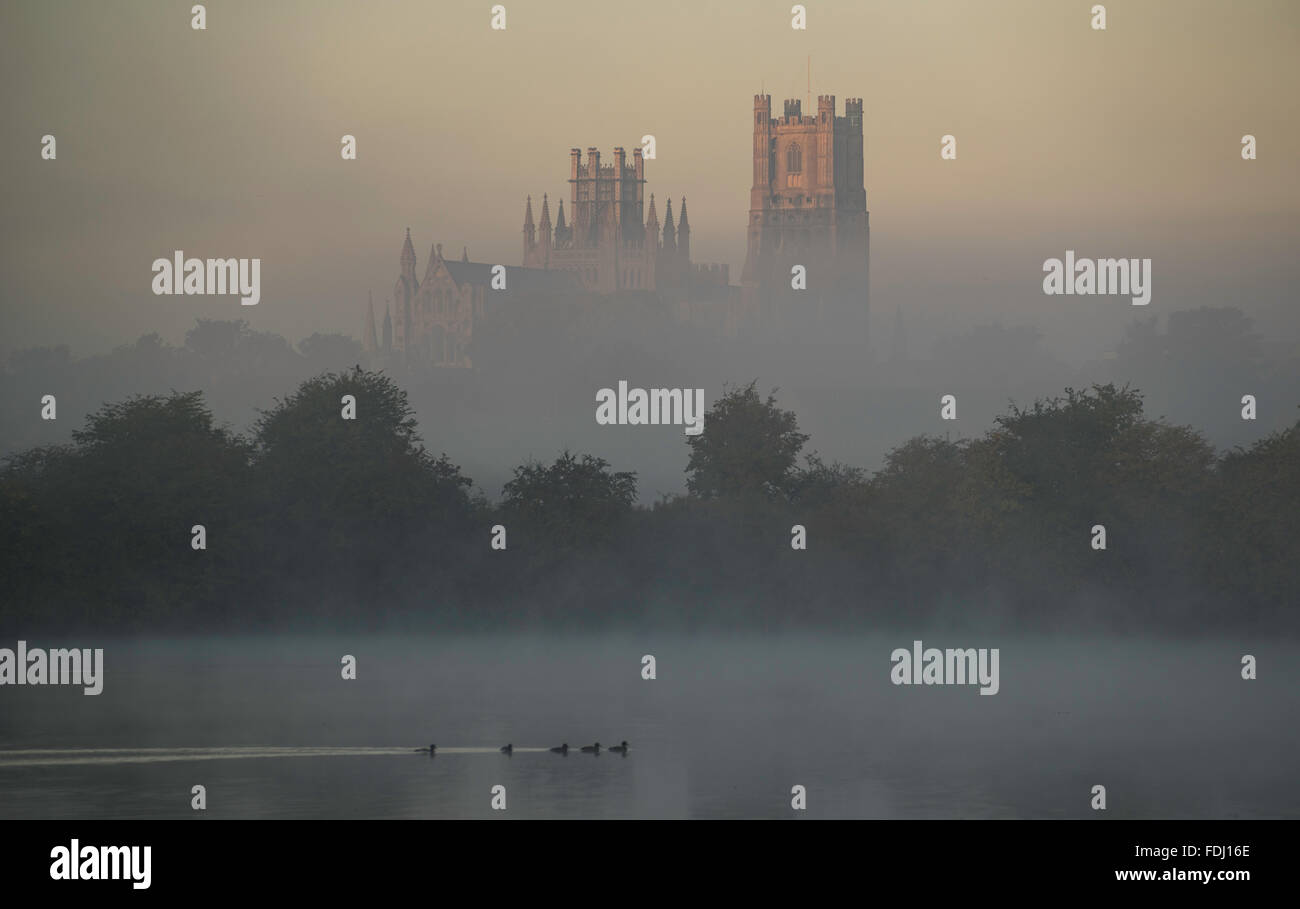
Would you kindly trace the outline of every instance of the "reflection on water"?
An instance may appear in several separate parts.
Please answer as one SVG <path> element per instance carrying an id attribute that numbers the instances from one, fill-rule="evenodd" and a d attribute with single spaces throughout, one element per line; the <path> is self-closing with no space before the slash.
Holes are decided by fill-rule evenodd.
<path id="1" fill-rule="evenodd" d="M 1300 759 L 1300 649 L 1292 643 L 1184 642 L 956 635 L 926 629 L 926 646 L 999 647 L 1002 690 L 991 698 L 970 687 L 893 686 L 889 653 L 911 636 L 582 635 L 277 637 L 105 642 L 105 692 L 86 698 L 78 688 L 5 687 L 0 693 L 0 812 L 2 817 L 193 817 L 191 788 L 206 786 L 209 817 L 791 817 L 791 786 L 806 786 L 809 817 L 1086 817 L 1092 785 L 1106 785 L 1110 817 L 1300 817 L 1300 786 L 1293 771 Z M 1260 679 L 1240 680 L 1240 655 L 1259 657 Z M 340 678 L 341 655 L 357 656 L 357 679 Z M 657 679 L 641 679 L 643 654 L 656 655 Z M 495 785 L 507 787 L 507 811 L 489 807 Z M 604 750 L 624 738 L 632 743 L 627 757 Z M 598 756 L 577 751 L 596 740 L 605 746 Z M 435 756 L 414 750 L 437 742 Z M 566 741 L 568 756 L 548 751 Z"/>

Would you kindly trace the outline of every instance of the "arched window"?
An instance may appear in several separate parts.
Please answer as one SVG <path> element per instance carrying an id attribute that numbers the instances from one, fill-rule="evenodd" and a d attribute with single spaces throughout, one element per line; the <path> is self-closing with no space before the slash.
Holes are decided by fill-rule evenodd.
<path id="1" fill-rule="evenodd" d="M 800 146 L 796 143 L 791 143 L 787 149 L 787 172 L 793 174 L 802 172 L 802 159 Z"/>

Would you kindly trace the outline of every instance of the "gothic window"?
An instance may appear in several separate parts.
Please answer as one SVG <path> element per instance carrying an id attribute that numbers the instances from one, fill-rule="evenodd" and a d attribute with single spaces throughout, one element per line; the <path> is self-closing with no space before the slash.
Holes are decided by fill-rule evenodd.
<path id="1" fill-rule="evenodd" d="M 796 143 L 791 143 L 787 149 L 787 172 L 793 174 L 801 173 L 802 168 L 802 159 L 800 146 Z"/>

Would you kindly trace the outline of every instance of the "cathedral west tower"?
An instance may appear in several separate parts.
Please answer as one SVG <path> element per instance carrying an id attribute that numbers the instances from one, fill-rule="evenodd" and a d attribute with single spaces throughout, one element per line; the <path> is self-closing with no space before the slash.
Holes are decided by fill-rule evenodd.
<path id="1" fill-rule="evenodd" d="M 836 116 L 836 97 L 819 95 L 816 115 L 803 115 L 800 100 L 785 100 L 782 117 L 772 117 L 770 94 L 754 96 L 752 180 L 747 236 L 747 255 L 742 277 L 742 314 L 746 324 L 766 335 L 792 339 L 827 335 L 865 347 L 868 306 L 869 264 L 869 223 L 864 182 L 863 111 L 862 99 L 847 99 L 844 116 Z M 792 289 L 792 268 L 800 264 L 806 269 L 806 290 Z"/>

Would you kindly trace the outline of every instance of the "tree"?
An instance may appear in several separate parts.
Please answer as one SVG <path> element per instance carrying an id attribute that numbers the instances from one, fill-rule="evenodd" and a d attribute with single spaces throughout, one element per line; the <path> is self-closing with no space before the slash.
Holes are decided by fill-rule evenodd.
<path id="1" fill-rule="evenodd" d="M 703 432 L 687 439 L 690 450 L 687 468 L 689 492 L 697 497 L 739 499 L 758 498 L 772 501 L 786 499 L 792 490 L 795 465 L 801 449 L 809 437 L 799 431 L 794 413 L 777 407 L 774 391 L 764 400 L 756 393 L 756 381 L 728 391 L 706 412 Z"/>
<path id="2" fill-rule="evenodd" d="M 363 354 L 362 345 L 350 337 L 339 334 L 327 334 L 316 333 L 298 343 L 298 349 L 312 370 L 321 371 L 329 369 L 345 369 L 361 361 Z"/>
<path id="3" fill-rule="evenodd" d="M 53 562 L 47 567 L 71 602 L 68 614 L 140 622 L 156 616 L 167 621 L 194 615 L 222 601 L 235 585 L 246 535 L 241 533 L 249 478 L 249 447 L 245 441 L 215 423 L 199 392 L 174 393 L 164 396 L 138 396 L 104 406 L 87 418 L 84 428 L 74 432 L 72 446 L 40 449 L 9 462 L 7 482 L 27 491 L 26 496 L 9 495 L 7 508 L 25 507 L 34 529 L 25 541 Z M 202 524 L 212 544 L 206 552 L 191 547 L 191 527 Z"/>
<path id="4" fill-rule="evenodd" d="M 209 371 L 209 377 L 237 375 L 250 372 L 266 375 L 283 373 L 287 369 L 294 368 L 300 358 L 286 339 L 273 333 L 253 331 L 245 320 L 226 321 L 198 319 L 195 327 L 186 333 L 185 348 Z"/>
<path id="5" fill-rule="evenodd" d="M 966 459 L 968 443 L 921 435 L 888 452 L 883 468 L 871 478 L 869 550 L 878 553 L 884 577 L 907 590 L 964 586 L 977 579 L 972 570 L 960 570 L 956 566 L 978 562 L 982 556 L 980 541 L 970 530 L 967 486 L 973 481 Z"/>
<path id="6" fill-rule="evenodd" d="M 1144 418 L 1141 393 L 1109 384 L 1081 391 L 1067 387 L 1065 397 L 1041 400 L 996 419 L 996 425 L 976 447 L 993 513 L 1002 514 L 993 573 L 1016 580 L 1028 603 L 1068 583 L 1076 592 L 1097 593 L 1096 603 L 1106 607 L 1137 596 L 1146 600 L 1150 617 L 1189 591 L 1174 589 L 1194 563 L 1194 553 L 1206 521 L 1205 507 L 1215 453 L 1198 431 Z M 1091 547 L 1092 527 L 1105 526 L 1108 542 L 1104 557 Z"/>
<path id="7" fill-rule="evenodd" d="M 1212 559 L 1205 560 L 1205 577 L 1214 588 L 1226 592 L 1232 602 L 1253 601 L 1282 618 L 1284 609 L 1292 609 L 1300 575 L 1300 420 L 1287 429 L 1268 435 L 1247 448 L 1239 448 L 1224 455 L 1218 466 L 1220 485 L 1211 537 L 1218 542 Z"/>
<path id="8" fill-rule="evenodd" d="M 548 545 L 568 550 L 608 539 L 610 534 L 631 511 L 636 497 L 636 474 L 631 472 L 612 472 L 604 459 L 585 454 L 578 459 L 567 450 L 550 466 L 535 462 L 516 467 L 512 480 L 505 485 L 502 510 L 508 519 L 517 519 L 529 532 Z"/>
<path id="9" fill-rule="evenodd" d="M 379 594 L 428 574 L 446 575 L 467 543 L 472 509 L 466 490 L 473 484 L 443 454 L 435 458 L 423 445 L 406 393 L 382 373 L 357 369 L 312 377 L 259 418 L 255 431 L 255 472 L 263 506 L 261 516 L 276 573 L 290 586 L 318 596 L 322 589 L 354 599 L 364 594 Z M 344 395 L 355 401 L 355 419 L 343 419 Z"/>
<path id="10" fill-rule="evenodd" d="M 869 482 L 864 469 L 847 465 L 837 461 L 827 465 L 817 452 L 805 456 L 805 467 L 794 471 L 787 486 L 790 500 L 804 506 L 819 507 L 833 505 L 845 496 L 865 489 Z"/>

